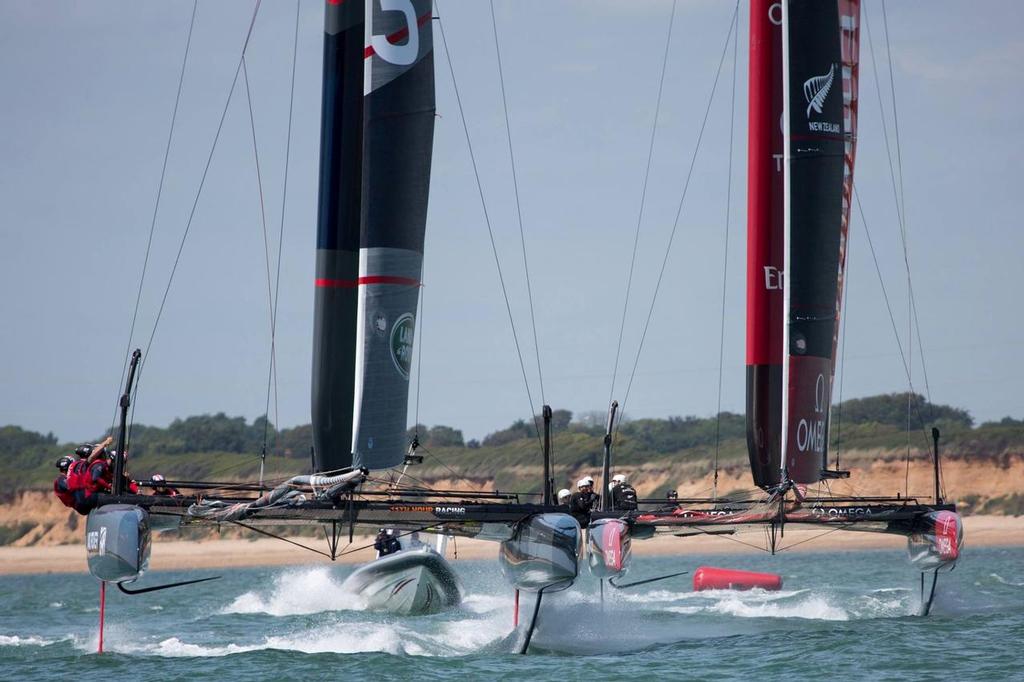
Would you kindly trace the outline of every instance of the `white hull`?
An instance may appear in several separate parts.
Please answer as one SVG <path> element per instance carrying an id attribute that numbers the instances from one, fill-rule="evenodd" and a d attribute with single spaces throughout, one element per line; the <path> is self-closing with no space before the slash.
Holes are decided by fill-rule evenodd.
<path id="1" fill-rule="evenodd" d="M 461 584 L 448 562 L 439 554 L 429 547 L 418 547 L 400 551 L 380 558 L 359 568 L 346 579 L 341 587 L 360 596 L 368 608 L 401 615 L 420 615 L 434 613 L 455 607 L 460 603 L 462 594 Z"/>

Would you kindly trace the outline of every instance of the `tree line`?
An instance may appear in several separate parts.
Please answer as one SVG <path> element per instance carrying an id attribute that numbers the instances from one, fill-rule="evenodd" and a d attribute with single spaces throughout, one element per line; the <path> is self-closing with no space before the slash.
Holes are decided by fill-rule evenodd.
<path id="1" fill-rule="evenodd" d="M 135 459 L 149 455 L 168 456 L 202 453 L 266 454 L 309 462 L 313 431 L 309 424 L 279 429 L 263 415 L 250 422 L 243 417 L 231 417 L 222 412 L 177 419 L 165 427 L 134 424 L 130 430 L 129 449 Z M 920 394 L 897 393 L 847 400 L 832 408 L 832 431 L 857 433 L 857 426 L 890 432 L 909 429 L 917 430 L 938 424 L 945 434 L 970 433 L 975 423 L 967 410 L 929 402 Z M 623 418 L 618 428 L 638 456 L 676 453 L 685 449 L 712 446 L 720 442 L 745 438 L 745 416 L 729 412 L 709 417 Z M 58 457 L 73 450 L 75 443 L 60 443 L 52 433 L 42 434 L 11 425 L 0 427 L 0 475 L 8 484 L 23 480 L 27 471 L 36 470 L 35 476 Z M 422 447 L 471 451 L 481 448 L 498 448 L 520 441 L 537 441 L 541 417 L 518 420 L 479 439 L 465 440 L 462 430 L 446 425 L 415 425 L 407 432 L 411 443 L 414 436 Z M 552 431 L 570 438 L 575 434 L 589 438 L 602 436 L 605 428 L 603 412 L 574 413 L 568 410 L 553 410 Z M 1008 443 L 1024 437 L 1024 421 L 1008 417 L 1000 421 L 984 424 Z"/>

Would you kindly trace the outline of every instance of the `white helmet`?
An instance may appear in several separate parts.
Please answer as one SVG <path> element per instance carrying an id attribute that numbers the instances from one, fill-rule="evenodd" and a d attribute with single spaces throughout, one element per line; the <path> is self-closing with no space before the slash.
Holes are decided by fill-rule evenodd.
<path id="1" fill-rule="evenodd" d="M 612 483 L 620 485 L 624 484 L 628 481 L 626 475 L 622 474 L 617 474 L 611 478 Z"/>
<path id="2" fill-rule="evenodd" d="M 590 486 L 591 488 L 594 484 L 593 478 L 587 476 L 578 480 L 576 484 L 577 489 L 581 488 L 585 486 Z"/>
<path id="3" fill-rule="evenodd" d="M 561 503 L 569 498 L 571 494 L 570 490 L 564 488 L 559 490 L 557 494 L 557 499 L 559 503 Z"/>

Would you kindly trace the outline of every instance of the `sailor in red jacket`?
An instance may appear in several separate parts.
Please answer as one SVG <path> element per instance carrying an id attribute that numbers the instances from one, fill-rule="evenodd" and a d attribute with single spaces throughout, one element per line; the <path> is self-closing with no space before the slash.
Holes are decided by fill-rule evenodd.
<path id="1" fill-rule="evenodd" d="M 94 496 L 99 493 L 111 494 L 112 490 L 114 472 L 112 460 L 116 453 L 112 452 L 101 455 L 94 462 L 90 456 L 91 463 L 89 466 L 86 487 L 89 496 Z M 131 494 L 138 494 L 139 490 L 137 483 L 129 478 L 126 472 L 124 473 L 125 487 Z"/>
<path id="2" fill-rule="evenodd" d="M 74 461 L 70 456 L 63 456 L 57 461 L 56 466 L 60 472 L 53 484 L 54 493 L 58 498 L 66 507 L 73 508 L 75 503 L 74 496 L 68 488 L 67 473 L 69 468 Z"/>
<path id="3" fill-rule="evenodd" d="M 88 514 L 95 502 L 94 496 L 90 494 L 89 475 L 90 467 L 97 459 L 106 455 L 105 447 L 113 442 L 113 437 L 108 437 L 98 445 L 85 444 L 76 449 L 75 454 L 78 459 L 69 466 L 67 477 L 67 487 L 74 500 L 74 507 L 77 512 L 83 515 Z"/>

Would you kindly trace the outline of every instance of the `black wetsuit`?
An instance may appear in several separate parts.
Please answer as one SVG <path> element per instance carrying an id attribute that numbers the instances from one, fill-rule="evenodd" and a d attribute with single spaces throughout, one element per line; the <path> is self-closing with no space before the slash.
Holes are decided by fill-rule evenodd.
<path id="1" fill-rule="evenodd" d="M 637 495 L 635 489 L 627 484 L 622 484 L 612 489 L 612 509 L 619 510 L 631 511 L 637 509 Z"/>
<path id="2" fill-rule="evenodd" d="M 400 551 L 401 547 L 400 541 L 396 537 L 383 533 L 379 533 L 375 540 L 374 547 L 381 557 Z"/>
<path id="3" fill-rule="evenodd" d="M 592 492 L 577 492 L 570 495 L 569 502 L 570 513 L 580 522 L 581 526 L 586 526 L 589 522 L 591 511 L 599 505 L 600 496 Z"/>

